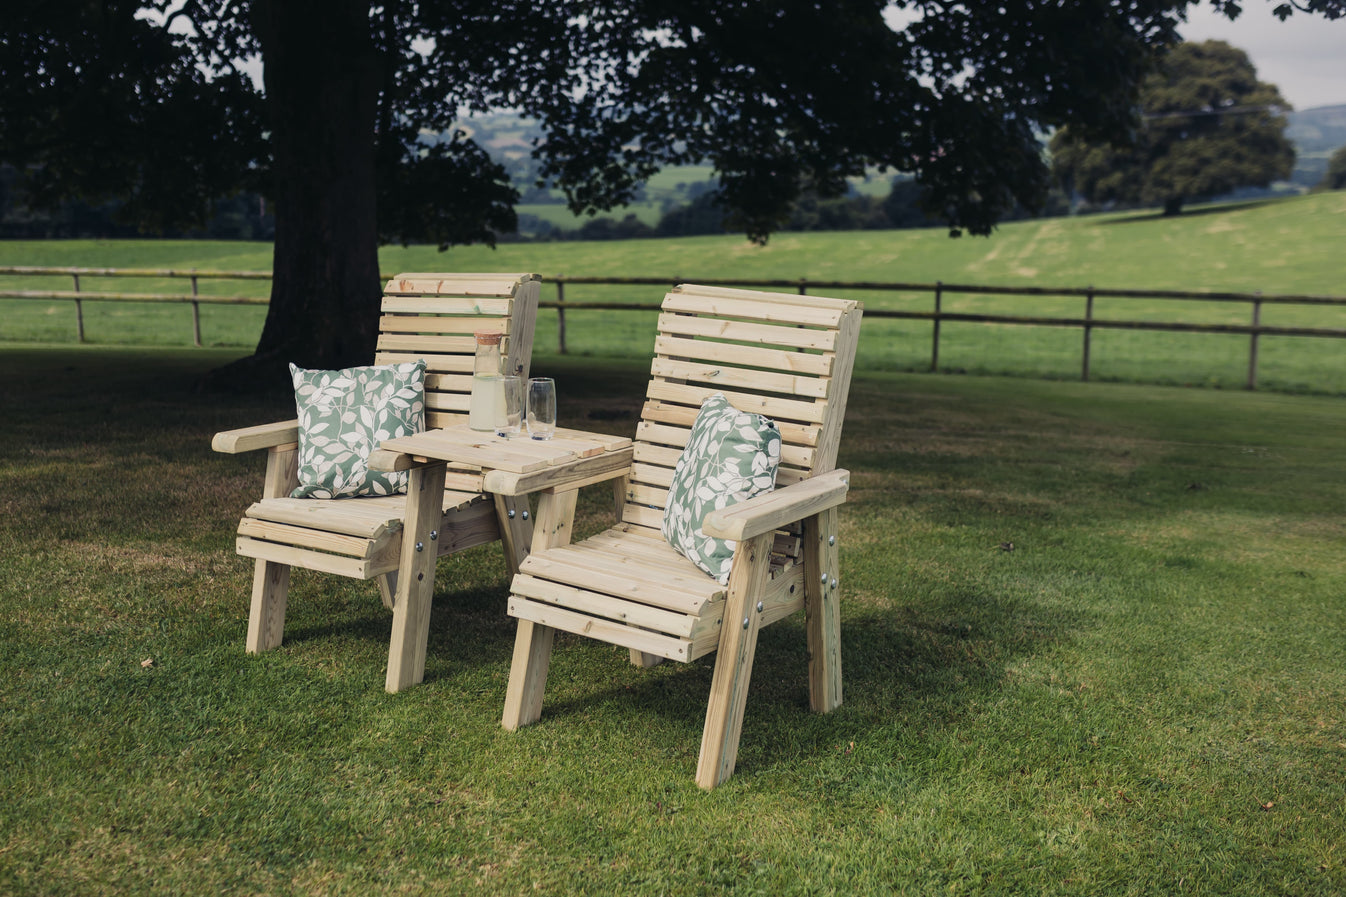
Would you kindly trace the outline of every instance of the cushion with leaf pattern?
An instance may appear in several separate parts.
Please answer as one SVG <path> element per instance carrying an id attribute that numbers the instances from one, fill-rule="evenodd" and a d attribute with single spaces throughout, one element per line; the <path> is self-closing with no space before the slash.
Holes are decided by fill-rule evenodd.
<path id="1" fill-rule="evenodd" d="M 721 393 L 715 393 L 703 401 L 690 433 L 688 443 L 676 465 L 663 518 L 662 533 L 669 544 L 722 584 L 727 583 L 736 542 L 707 536 L 701 528 L 707 514 L 773 490 L 780 459 L 780 435 L 773 421 L 759 414 L 737 410 Z"/>
<path id="2" fill-rule="evenodd" d="M 388 365 L 355 367 L 338 370 L 309 370 L 291 364 L 299 426 L 298 475 L 299 486 L 291 492 L 292 497 L 330 498 L 405 493 L 409 473 L 370 471 L 367 466 L 368 456 L 385 440 L 421 432 L 424 427 L 424 395 L 425 361 L 420 361 Z"/>

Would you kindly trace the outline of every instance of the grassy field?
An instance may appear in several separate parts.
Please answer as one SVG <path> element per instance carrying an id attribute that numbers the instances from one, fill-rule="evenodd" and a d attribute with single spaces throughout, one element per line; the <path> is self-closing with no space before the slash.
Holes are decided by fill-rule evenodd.
<path id="1" fill-rule="evenodd" d="M 233 526 L 260 489 L 261 458 L 212 455 L 212 432 L 289 415 L 282 402 L 193 396 L 193 378 L 232 355 L 222 350 L 10 348 L 0 354 L 0 508 L 0 893 L 22 895 L 217 893 L 320 894 L 1120 894 L 1317 895 L 1346 892 L 1346 637 L 1346 417 L 1337 398 L 861 371 L 854 385 L 840 462 L 853 471 L 851 499 L 841 514 L 845 705 L 826 717 L 808 712 L 802 620 L 763 631 L 735 778 L 709 795 L 691 781 L 711 671 L 708 662 L 637 670 L 608 646 L 560 637 L 542 723 L 515 734 L 498 727 L 513 639 L 498 551 L 483 547 L 440 563 L 425 684 L 395 697 L 382 691 L 390 621 L 372 585 L 296 573 L 284 646 L 261 657 L 243 654 L 250 566 L 233 554 Z M 640 362 L 539 356 L 534 367 L 559 379 L 564 424 L 629 432 L 634 419 L 589 420 L 589 396 L 635 410 L 646 376 Z M 578 528 L 604 526 L 601 495 L 584 495 Z"/>
<path id="2" fill-rule="evenodd" d="M 782 234 L 761 248 L 734 236 L 589 243 L 539 243 L 457 248 L 441 254 L 432 247 L 385 247 L 380 258 L 386 272 L 417 270 L 527 270 L 547 275 L 660 276 L 689 281 L 759 277 L 1190 290 L 1346 295 L 1336 248 L 1346 242 L 1346 191 L 1247 204 L 1199 207 L 1175 220 L 1144 213 L 1010 223 L 988 238 L 949 239 L 943 230 Z M 1093 341 L 1094 379 L 1238 388 L 1246 380 L 1248 339 L 1238 336 L 1097 330 Z M 1064 378 L 1079 377 L 1082 334 L 1075 329 L 950 323 L 942 331 L 940 365 L 943 370 Z M 0 265 L 171 266 L 181 268 L 270 270 L 269 244 L 69 241 L 0 243 Z M 1259 384 L 1264 388 L 1297 392 L 1346 393 L 1346 353 L 1338 340 L 1267 337 L 1260 345 Z M 98 343 L 181 344 L 191 339 L 190 313 L 182 306 L 167 308 L 85 303 L 87 338 Z M 568 349 L 578 354 L 639 356 L 649 350 L 650 318 L 631 312 L 571 312 L 568 317 Z M 930 365 L 930 325 L 870 319 L 862 335 L 860 364 L 870 370 L 919 371 Z M 1247 304 L 1115 299 L 1097 301 L 1094 313 L 1102 318 L 1246 324 L 1251 320 Z M 0 340 L 65 342 L 74 338 L 72 303 L 3 300 Z M 948 295 L 945 311 L 1080 317 L 1083 300 Z M 254 346 L 264 315 L 263 309 L 204 306 L 202 312 L 203 339 L 212 346 Z M 1261 317 L 1266 325 L 1346 328 L 1346 308 L 1267 306 Z M 658 302 L 663 290 L 656 287 L 571 287 L 566 300 Z M 871 309 L 931 310 L 932 296 L 867 293 L 860 296 Z M 212 295 L 267 295 L 266 282 L 213 282 L 201 287 Z M 70 289 L 65 280 L 0 278 L 0 286 L 18 289 Z M 117 289 L 187 290 L 187 283 L 117 281 Z M 539 320 L 539 345 L 556 346 L 555 316 L 548 311 Z M 83 289 L 100 288 L 87 277 Z"/>

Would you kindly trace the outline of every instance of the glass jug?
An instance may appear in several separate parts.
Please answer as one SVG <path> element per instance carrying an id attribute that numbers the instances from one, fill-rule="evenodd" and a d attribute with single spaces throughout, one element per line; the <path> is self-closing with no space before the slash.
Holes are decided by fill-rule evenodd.
<path id="1" fill-rule="evenodd" d="M 485 431 L 494 431 L 498 422 L 505 417 L 505 399 L 502 378 L 503 359 L 501 352 L 501 332 L 475 332 L 476 343 L 472 385 L 469 407 L 469 426 L 472 430 Z"/>

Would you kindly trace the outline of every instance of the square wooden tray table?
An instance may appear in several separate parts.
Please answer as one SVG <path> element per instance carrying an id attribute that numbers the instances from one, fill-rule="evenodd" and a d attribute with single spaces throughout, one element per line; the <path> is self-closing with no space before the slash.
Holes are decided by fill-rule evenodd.
<path id="1" fill-rule="evenodd" d="M 385 441 L 370 457 L 368 465 L 373 470 L 406 470 L 410 473 L 395 601 L 392 639 L 387 684 L 390 692 L 423 678 L 428 635 L 442 497 L 445 488 L 493 495 L 510 577 L 534 546 L 541 549 L 569 543 L 579 487 L 612 479 L 618 491 L 632 461 L 631 438 L 559 428 L 551 440 L 533 440 L 525 434 L 508 438 L 471 429 L 464 424 Z M 530 515 L 528 495 L 538 493 L 536 514 Z"/>

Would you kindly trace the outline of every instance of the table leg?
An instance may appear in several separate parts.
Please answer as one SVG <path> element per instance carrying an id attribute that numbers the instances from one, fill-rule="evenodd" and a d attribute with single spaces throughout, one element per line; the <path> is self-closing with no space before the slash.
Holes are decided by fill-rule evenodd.
<path id="1" fill-rule="evenodd" d="M 502 722 L 506 729 L 513 730 L 539 720 L 555 629 L 525 620 L 519 620 Z M 571 538 L 578 491 L 573 489 L 564 491 L 545 491 L 540 494 L 533 535 L 533 551 L 539 551 L 568 544 Z"/>
<path id="2" fill-rule="evenodd" d="M 507 575 L 511 578 L 519 572 L 519 566 L 530 552 L 533 536 L 533 523 L 529 518 L 529 504 L 527 496 L 517 496 L 494 494 L 494 501 L 498 522 L 498 527 L 507 566 Z"/>

